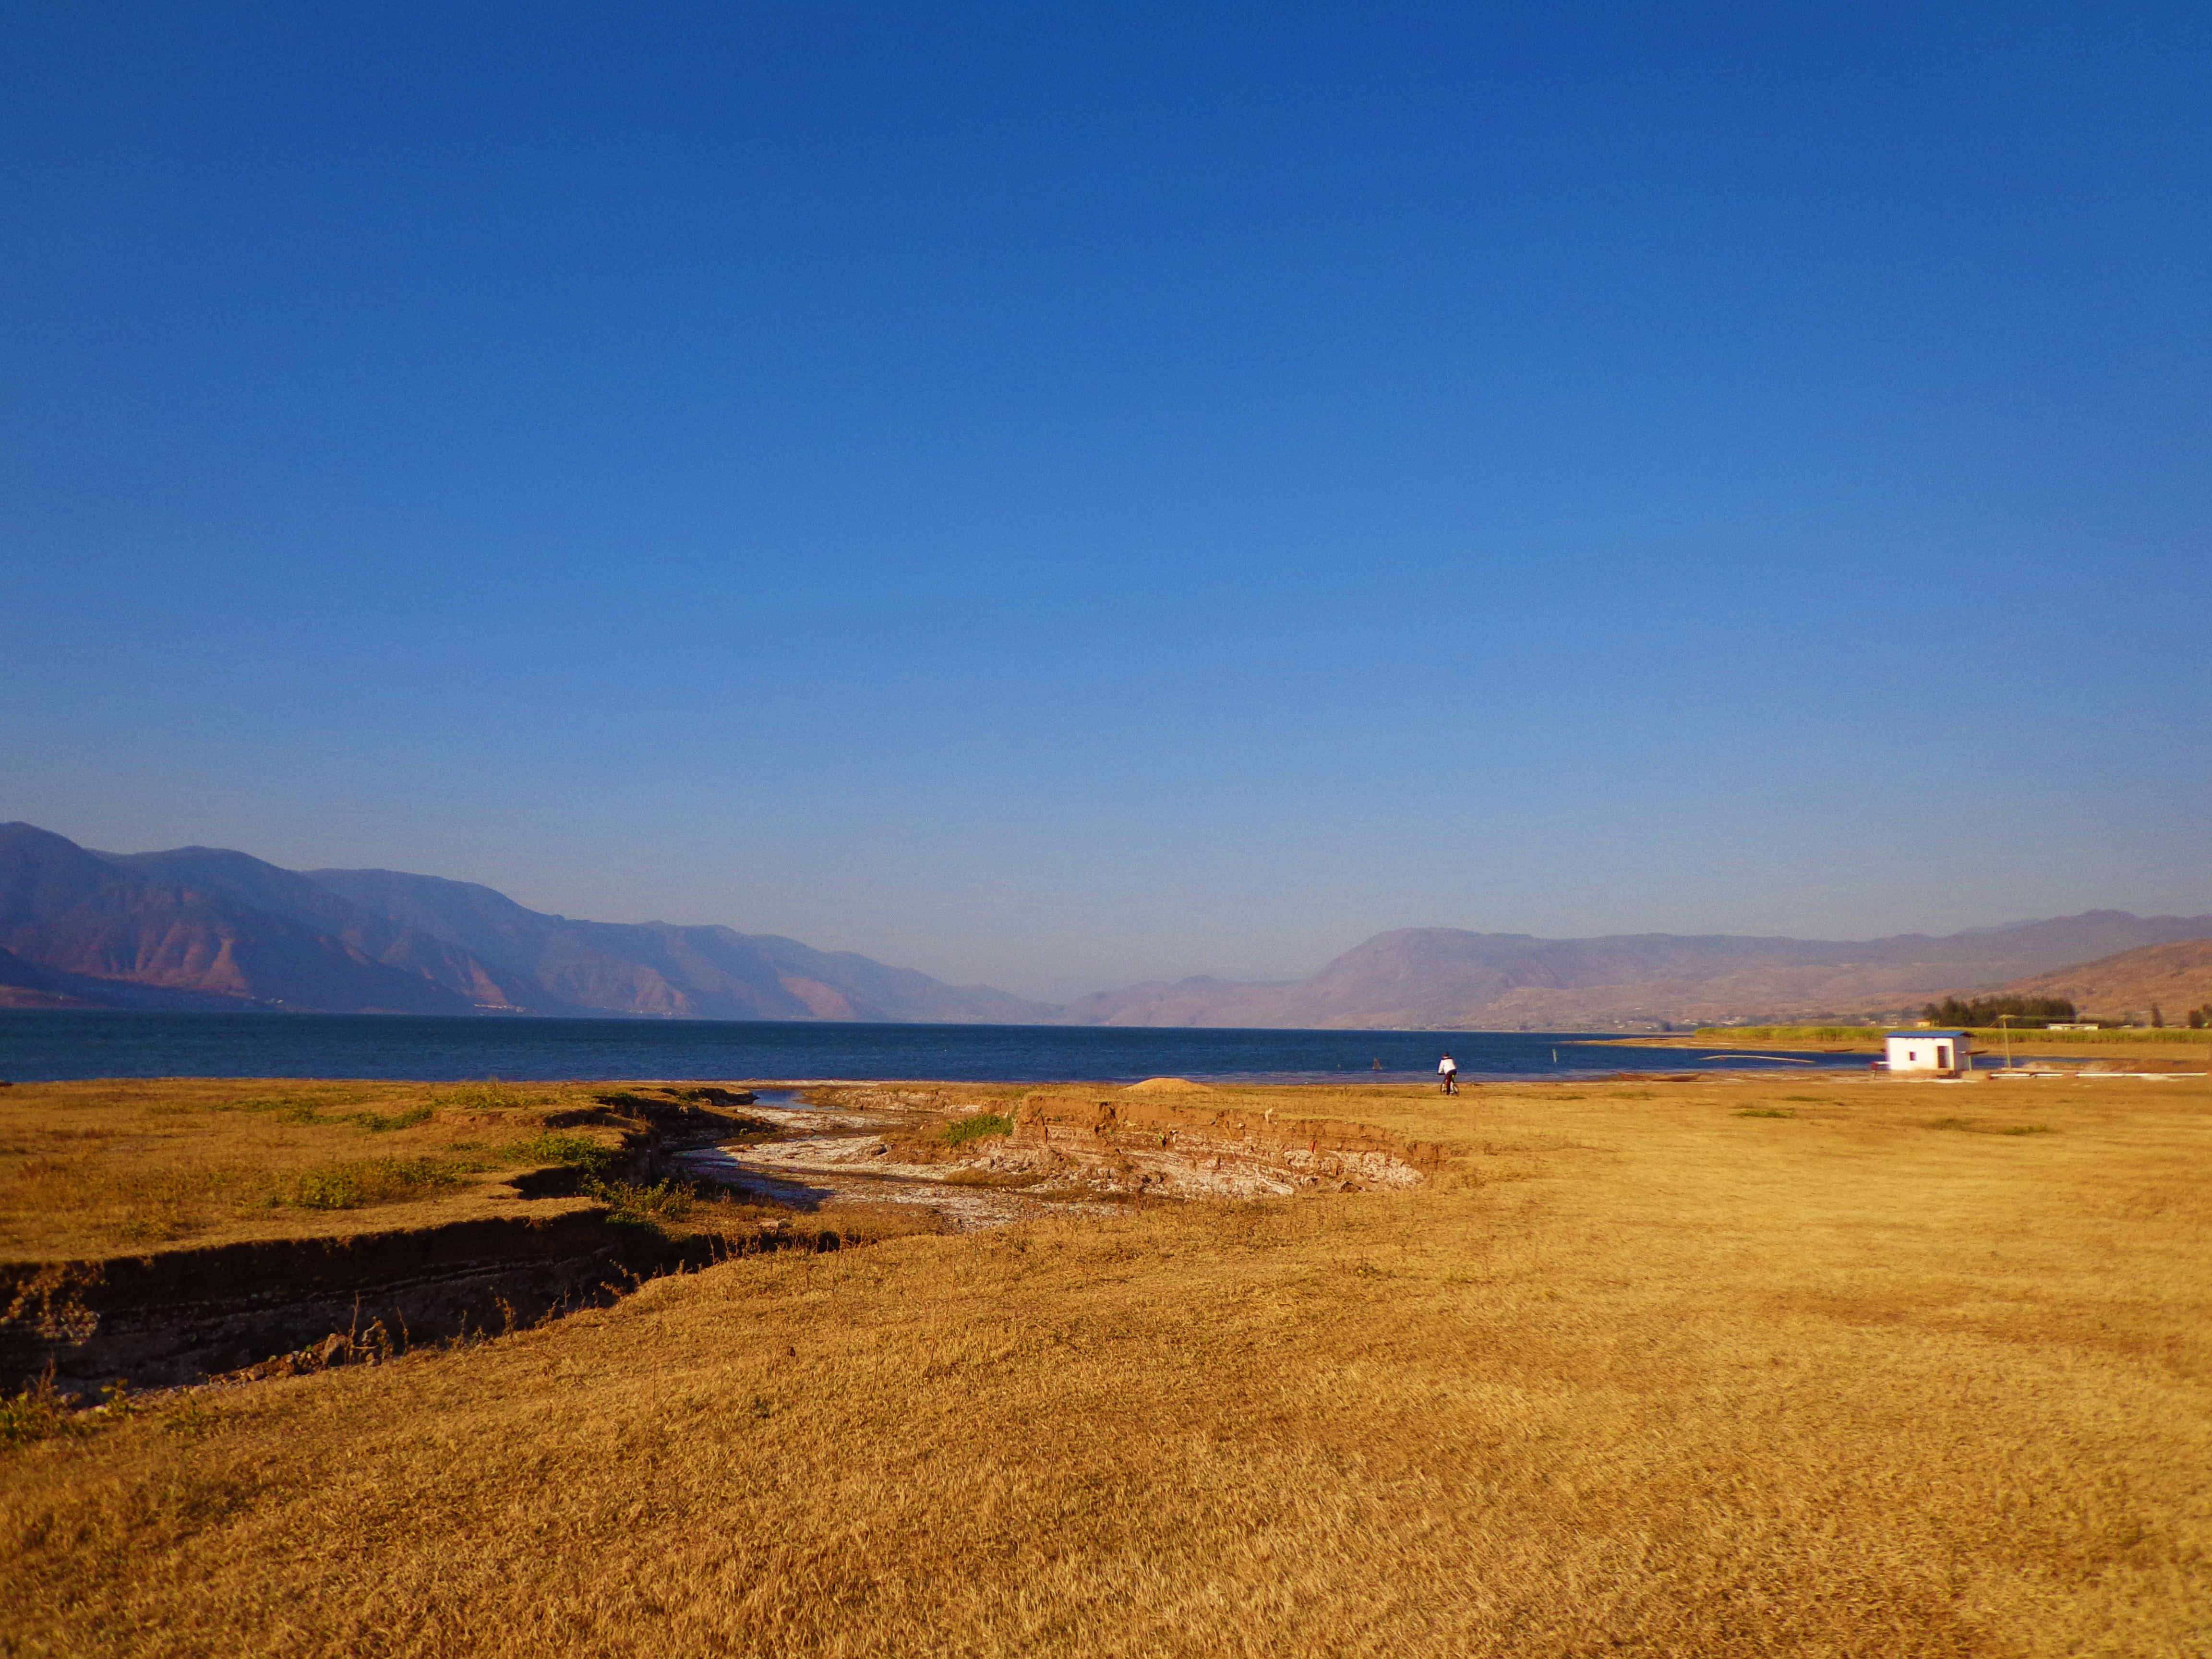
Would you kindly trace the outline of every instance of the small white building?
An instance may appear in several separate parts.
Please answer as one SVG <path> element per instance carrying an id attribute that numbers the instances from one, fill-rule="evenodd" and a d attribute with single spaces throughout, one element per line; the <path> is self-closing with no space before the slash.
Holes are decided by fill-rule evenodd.
<path id="1" fill-rule="evenodd" d="M 1972 1035 L 1964 1030 L 1930 1030 L 1888 1032 L 1886 1040 L 1887 1069 L 1893 1074 L 1917 1073 L 1948 1076 L 1962 1074 L 1971 1067 Z"/>

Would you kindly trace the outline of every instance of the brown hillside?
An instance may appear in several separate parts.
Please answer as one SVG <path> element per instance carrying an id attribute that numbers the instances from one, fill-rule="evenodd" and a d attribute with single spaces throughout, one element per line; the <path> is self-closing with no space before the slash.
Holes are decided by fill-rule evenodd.
<path id="1" fill-rule="evenodd" d="M 2212 938 L 2149 945 L 2021 979 L 1996 988 L 1995 994 L 2066 997 L 2084 1012 L 2110 1017 L 2132 1013 L 2146 1014 L 2154 1004 L 2170 1018 L 2212 1002 Z"/>

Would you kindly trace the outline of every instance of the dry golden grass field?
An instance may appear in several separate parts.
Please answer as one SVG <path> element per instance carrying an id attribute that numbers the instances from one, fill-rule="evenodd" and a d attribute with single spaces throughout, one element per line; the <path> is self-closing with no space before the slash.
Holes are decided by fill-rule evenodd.
<path id="1" fill-rule="evenodd" d="M 2212 1092 L 2199 1082 L 1911 1083 L 1803 1075 L 1717 1082 L 1479 1087 L 1452 1101 L 1406 1090 L 1233 1091 L 1227 1103 L 1364 1121 L 1451 1146 L 1461 1156 L 1411 1191 L 1225 1203 L 1162 1203 L 836 1252 L 750 1257 L 652 1283 L 619 1304 L 468 1348 L 148 1403 L 133 1416 L 0 1451 L 0 1653 L 13 1655 L 1201 1656 L 2172 1656 L 2212 1654 L 2206 1255 Z"/>
<path id="2" fill-rule="evenodd" d="M 554 1163 L 584 1143 L 613 1149 L 620 1136 L 602 1126 L 563 1121 L 595 1112 L 591 1091 L 574 1086 L 317 1082 L 280 1079 L 156 1079 L 18 1085 L 0 1095 L 0 1261 L 115 1255 L 168 1246 L 324 1235 L 358 1228 L 362 1210 L 374 1209 L 379 1225 L 418 1225 L 512 1208 L 516 1196 L 507 1183 L 520 1169 Z"/>

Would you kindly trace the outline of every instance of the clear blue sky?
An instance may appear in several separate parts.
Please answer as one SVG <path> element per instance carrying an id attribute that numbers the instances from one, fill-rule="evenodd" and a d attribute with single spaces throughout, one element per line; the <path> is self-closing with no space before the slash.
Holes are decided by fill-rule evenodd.
<path id="1" fill-rule="evenodd" d="M 1031 993 L 1068 994 L 1155 975 L 1294 975 L 1379 928 L 1425 924 L 1541 933 L 1941 931 L 2088 908 L 2211 908 L 2212 15 L 2200 4 L 1270 5 L 157 5 L 17 0 L 0 22 L 1 811 L 118 851 L 205 842 L 296 865 L 380 865 L 479 880 L 572 915 L 729 922 Z"/>

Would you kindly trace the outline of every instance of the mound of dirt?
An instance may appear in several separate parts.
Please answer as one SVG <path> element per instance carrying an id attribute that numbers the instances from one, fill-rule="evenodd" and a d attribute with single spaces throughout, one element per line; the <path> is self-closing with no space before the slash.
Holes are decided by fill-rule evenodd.
<path id="1" fill-rule="evenodd" d="M 1212 1092 L 1207 1086 L 1181 1078 L 1163 1076 L 1152 1078 L 1127 1086 L 1124 1092 L 1146 1094 L 1157 1094 Z"/>

